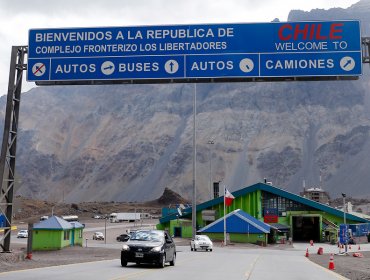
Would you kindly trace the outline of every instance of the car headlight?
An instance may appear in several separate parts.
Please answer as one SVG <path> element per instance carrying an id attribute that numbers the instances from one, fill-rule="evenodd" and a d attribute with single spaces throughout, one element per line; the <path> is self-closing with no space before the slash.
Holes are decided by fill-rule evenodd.
<path id="1" fill-rule="evenodd" d="M 158 246 L 153 248 L 152 247 L 151 252 L 162 252 L 162 246 Z"/>
<path id="2" fill-rule="evenodd" d="M 130 249 L 131 248 L 127 245 L 125 243 L 122 247 L 122 250 L 125 251 L 129 251 Z"/>

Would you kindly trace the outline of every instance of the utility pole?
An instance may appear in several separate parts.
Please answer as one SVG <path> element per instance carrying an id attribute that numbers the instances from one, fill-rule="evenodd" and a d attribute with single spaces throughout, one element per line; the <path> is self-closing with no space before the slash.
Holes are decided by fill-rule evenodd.
<path id="1" fill-rule="evenodd" d="M 193 102 L 193 185 L 192 206 L 192 238 L 195 238 L 196 232 L 197 231 L 196 224 L 196 194 L 197 190 L 196 185 L 196 105 L 197 89 L 197 85 L 198 84 L 194 83 Z"/>
<path id="2" fill-rule="evenodd" d="M 345 236 L 344 234 L 345 248 L 345 254 L 347 254 L 348 237 L 348 234 L 346 222 L 346 201 L 345 203 L 346 194 L 344 193 L 342 193 L 343 201 L 343 208 L 344 216 L 343 214 L 344 220 L 344 232 Z"/>
<path id="3" fill-rule="evenodd" d="M 210 140 L 206 143 L 210 145 L 209 150 L 209 176 L 210 190 L 209 188 L 210 194 L 210 201 L 212 198 L 212 146 L 214 143 L 214 141 L 212 140 Z"/>

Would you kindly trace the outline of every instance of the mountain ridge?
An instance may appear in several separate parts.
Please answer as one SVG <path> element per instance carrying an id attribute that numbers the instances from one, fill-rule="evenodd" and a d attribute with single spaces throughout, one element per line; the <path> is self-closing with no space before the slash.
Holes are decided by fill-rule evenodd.
<path id="1" fill-rule="evenodd" d="M 193 85 L 189 84 L 149 85 L 61 86 L 38 87 L 22 95 L 18 152 L 16 193 L 32 198 L 71 202 L 92 201 L 114 201 L 139 202 L 153 200 L 161 196 L 166 188 L 178 193 L 186 199 L 190 199 L 192 192 L 192 140 L 193 134 L 192 105 Z M 197 195 L 199 203 L 211 197 L 210 181 L 220 181 L 231 190 L 236 190 L 267 178 L 275 185 L 296 193 L 300 192 L 303 185 L 321 185 L 334 196 L 351 189 L 352 196 L 370 195 L 365 184 L 370 180 L 366 167 L 370 165 L 370 161 L 364 153 L 370 150 L 370 110 L 369 71 L 364 67 L 364 75 L 356 81 L 232 83 L 197 84 Z M 313 10 L 309 12 L 293 11 L 289 14 L 289 20 L 306 20 L 335 19 L 349 13 L 361 20 L 361 25 L 365 31 L 369 30 L 370 20 L 362 13 L 370 8 L 370 2 L 363 0 L 347 9 Z M 5 108 L 5 98 L 0 98 L 0 104 Z M 213 145 L 207 144 L 209 140 L 215 141 Z"/>

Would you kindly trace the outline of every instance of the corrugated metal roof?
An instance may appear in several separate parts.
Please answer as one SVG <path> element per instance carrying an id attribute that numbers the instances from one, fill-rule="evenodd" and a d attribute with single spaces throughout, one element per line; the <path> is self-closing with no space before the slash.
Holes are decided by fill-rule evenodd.
<path id="1" fill-rule="evenodd" d="M 55 216 L 52 216 L 47 219 L 35 224 L 34 223 L 33 229 L 41 229 L 60 230 L 65 230 L 72 229 L 73 227 L 73 225 L 59 217 Z"/>
<path id="2" fill-rule="evenodd" d="M 300 196 L 277 187 L 267 184 L 262 183 L 258 183 L 231 193 L 235 196 L 235 198 L 260 190 L 267 192 L 298 202 L 302 204 L 307 205 L 315 209 L 343 218 L 344 212 L 329 206 Z M 223 204 L 224 197 L 223 196 L 216 198 L 200 204 L 196 205 L 196 212 L 201 211 L 212 207 L 219 204 Z M 369 221 L 367 220 L 348 213 L 346 213 L 347 220 L 351 220 L 364 223 Z M 176 214 L 172 214 L 167 216 L 160 219 L 160 223 L 168 222 L 177 218 Z M 189 215 L 192 211 L 191 207 L 186 214 Z"/>
<path id="3" fill-rule="evenodd" d="M 226 233 L 254 233 L 258 234 L 263 233 L 270 233 L 270 226 L 256 219 L 245 212 L 239 209 L 237 209 L 230 213 L 225 216 L 226 222 Z M 198 231 L 204 233 L 220 233 L 224 232 L 224 218 L 222 217 L 203 228 Z"/>
<path id="4" fill-rule="evenodd" d="M 290 229 L 290 227 L 286 225 L 278 223 L 269 223 L 269 224 L 271 227 L 272 228 L 277 230 L 281 232 L 288 232 Z"/>
<path id="5" fill-rule="evenodd" d="M 74 228 L 84 228 L 85 226 L 79 222 L 75 221 L 74 222 L 70 222 L 70 223 L 73 227 Z"/>

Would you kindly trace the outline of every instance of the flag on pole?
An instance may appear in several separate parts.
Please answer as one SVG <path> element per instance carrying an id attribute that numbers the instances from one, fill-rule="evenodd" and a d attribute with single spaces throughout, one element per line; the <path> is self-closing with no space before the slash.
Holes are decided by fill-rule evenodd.
<path id="1" fill-rule="evenodd" d="M 227 243 L 227 237 L 226 220 L 226 206 L 230 206 L 235 198 L 226 187 L 225 185 L 224 188 L 224 244 L 226 247 Z"/>
<path id="2" fill-rule="evenodd" d="M 230 206 L 232 203 L 232 202 L 235 198 L 229 191 L 225 186 L 225 197 L 224 195 L 225 204 L 226 206 Z"/>

